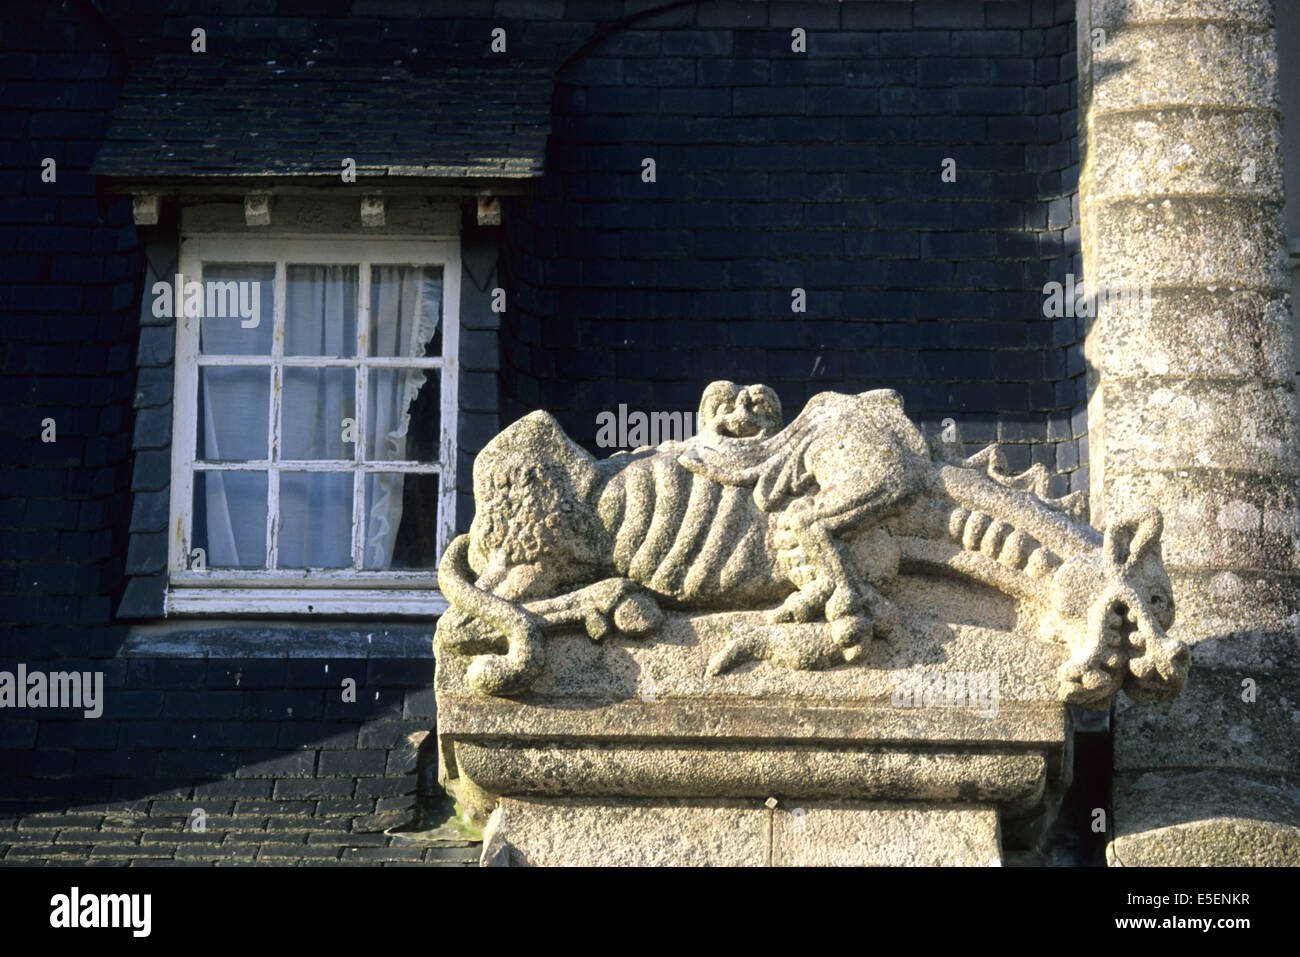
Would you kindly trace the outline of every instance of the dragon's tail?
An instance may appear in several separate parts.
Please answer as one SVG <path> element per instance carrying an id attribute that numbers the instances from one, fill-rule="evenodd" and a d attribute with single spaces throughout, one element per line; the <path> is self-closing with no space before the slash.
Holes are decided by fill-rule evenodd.
<path id="1" fill-rule="evenodd" d="M 541 620 L 524 608 L 476 586 L 471 579 L 473 573 L 468 564 L 469 535 L 460 535 L 449 545 L 439 565 L 439 587 L 453 608 L 488 625 L 507 639 L 507 652 L 501 655 L 478 655 L 468 668 L 467 678 L 471 686 L 484 694 L 507 695 L 528 687 L 539 674 L 544 664 L 544 651 Z"/>

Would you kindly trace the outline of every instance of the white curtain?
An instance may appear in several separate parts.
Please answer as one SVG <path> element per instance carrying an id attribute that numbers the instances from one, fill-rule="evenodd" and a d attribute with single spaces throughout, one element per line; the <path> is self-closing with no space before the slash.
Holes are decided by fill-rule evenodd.
<path id="1" fill-rule="evenodd" d="M 266 458 L 269 452 L 268 430 L 270 394 L 270 370 L 265 367 L 200 367 L 200 431 L 197 451 L 199 458 L 210 461 L 235 461 Z M 267 477 L 264 472 L 244 471 L 236 472 L 208 472 L 196 477 L 196 492 L 201 491 L 207 527 L 194 529 L 193 543 L 206 542 L 206 564 L 215 567 L 265 568 Z M 201 321 L 201 351 L 208 355 L 245 355 L 268 354 L 272 327 L 274 265 L 204 264 L 204 282 L 258 281 L 262 311 L 258 325 L 252 329 L 243 328 L 239 317 L 205 316 Z"/>
<path id="2" fill-rule="evenodd" d="M 285 568 L 351 568 L 352 508 L 352 472 L 280 472 L 278 565 Z M 348 368 L 297 368 L 284 368 L 281 408 L 281 457 L 304 460 L 352 460 L 353 445 L 342 442 L 342 419 L 355 418 L 355 370 Z M 354 356 L 356 349 L 357 268 L 346 266 L 289 266 L 285 314 L 285 355 Z M 265 458 L 270 376 L 265 368 L 204 368 L 200 455 L 209 461 Z M 371 315 L 366 347 L 369 356 L 423 356 L 440 323 L 441 281 L 437 271 L 408 266 L 375 266 L 372 273 Z M 207 561 L 213 567 L 265 567 L 266 475 L 255 472 L 207 472 L 205 478 Z M 405 459 L 411 403 L 428 378 L 422 369 L 370 369 L 367 422 L 362 424 L 366 459 L 392 461 Z M 363 568 L 389 569 L 402 516 L 402 475 L 384 472 L 365 477 Z M 204 352 L 235 351 L 233 345 L 205 336 Z M 222 337 L 237 335 L 238 321 L 228 322 Z"/>
<path id="3" fill-rule="evenodd" d="M 418 267 L 398 266 L 374 266 L 372 273 L 371 329 L 368 338 L 370 355 L 422 357 L 439 326 L 441 315 L 441 273 Z M 411 404 L 428 379 L 423 369 L 371 369 L 368 398 L 367 459 L 397 462 L 406 459 Z M 404 479 L 399 473 L 373 473 L 367 477 L 367 518 L 363 568 L 384 569 L 390 565 L 402 513 Z M 430 387 L 439 387 L 436 377 Z"/>
<path id="4" fill-rule="evenodd" d="M 278 566 L 285 568 L 351 568 L 353 473 L 281 471 L 279 489 Z M 287 356 L 355 357 L 358 274 L 357 266 L 288 265 L 286 271 L 284 351 Z M 287 367 L 282 370 L 281 413 L 281 460 L 352 460 L 354 455 L 353 445 L 342 442 L 344 418 L 355 418 L 355 373 L 352 369 Z"/>

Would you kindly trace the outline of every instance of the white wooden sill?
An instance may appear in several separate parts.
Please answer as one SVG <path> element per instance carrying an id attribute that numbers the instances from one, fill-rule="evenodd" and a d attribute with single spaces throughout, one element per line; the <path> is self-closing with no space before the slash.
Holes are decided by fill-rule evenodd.
<path id="1" fill-rule="evenodd" d="M 247 584 L 224 585 L 214 582 L 196 587 L 173 582 L 165 595 L 164 617 L 261 614 L 268 615 L 302 615 L 342 617 L 360 615 L 408 618 L 436 618 L 448 608 L 448 603 L 436 587 L 354 587 L 251 587 Z"/>

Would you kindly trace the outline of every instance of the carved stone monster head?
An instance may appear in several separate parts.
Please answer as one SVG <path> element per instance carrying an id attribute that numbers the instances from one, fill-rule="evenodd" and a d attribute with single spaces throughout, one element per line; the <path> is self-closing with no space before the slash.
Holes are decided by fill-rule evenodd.
<path id="1" fill-rule="evenodd" d="M 710 383 L 703 393 L 697 417 L 697 427 L 700 432 L 708 431 L 731 438 L 766 438 L 780 431 L 782 424 L 782 408 L 779 398 L 773 389 L 765 385 L 757 384 L 742 387 L 733 382 L 720 380 Z"/>
<path id="2" fill-rule="evenodd" d="M 561 566 L 599 564 L 608 545 L 591 503 L 601 479 L 593 457 L 567 437 L 556 420 L 544 411 L 536 411 L 514 423 L 489 442 L 473 463 L 473 477 L 476 512 L 470 531 L 470 567 L 479 575 L 494 560 L 509 566 L 545 564 L 555 574 Z"/>
<path id="3" fill-rule="evenodd" d="M 1148 509 L 1139 516 L 1115 520 L 1107 528 L 1101 550 L 1066 561 L 1052 576 L 1050 594 L 1057 627 L 1066 635 L 1074 654 L 1060 671 L 1064 699 L 1086 707 L 1104 707 L 1112 694 L 1121 688 L 1135 701 L 1170 701 L 1181 691 L 1187 676 L 1189 650 L 1183 642 L 1168 637 L 1164 631 L 1174 623 L 1174 607 L 1171 586 L 1160 555 L 1161 515 L 1157 509 Z"/>

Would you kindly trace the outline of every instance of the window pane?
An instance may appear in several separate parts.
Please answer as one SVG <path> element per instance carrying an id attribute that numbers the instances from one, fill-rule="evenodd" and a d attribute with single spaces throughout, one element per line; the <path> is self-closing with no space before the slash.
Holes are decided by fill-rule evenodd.
<path id="1" fill-rule="evenodd" d="M 285 354 L 339 357 L 352 357 L 356 356 L 357 320 L 358 267 L 353 265 L 288 265 L 286 269 Z"/>
<path id="2" fill-rule="evenodd" d="M 283 389 L 281 407 L 281 459 L 295 460 L 322 459 L 354 459 L 354 447 L 351 441 L 344 442 L 344 418 L 353 420 L 347 429 L 349 441 L 355 436 L 355 370 L 348 368 L 298 368 L 288 367 L 283 370 Z"/>
<path id="3" fill-rule="evenodd" d="M 365 476 L 365 504 L 363 516 L 363 568 L 370 570 L 403 569 L 435 569 L 437 562 L 437 523 L 439 475 L 432 474 L 370 473 Z"/>
<path id="4" fill-rule="evenodd" d="M 273 264 L 232 264 L 204 263 L 203 268 L 204 299 L 200 324 L 200 351 L 205 354 L 270 355 L 273 333 L 275 268 Z M 242 323 L 255 321 L 256 325 L 247 328 Z"/>
<path id="5" fill-rule="evenodd" d="M 266 561 L 267 476 L 265 472 L 242 471 L 196 472 L 194 477 L 193 522 L 191 548 L 204 548 L 206 565 L 210 568 L 264 568 Z"/>
<path id="6" fill-rule="evenodd" d="M 368 373 L 367 418 L 365 425 L 366 458 L 371 461 L 411 461 L 432 462 L 438 460 L 440 427 L 440 369 L 387 369 L 371 368 Z"/>
<path id="7" fill-rule="evenodd" d="M 270 386 L 270 369 L 266 367 L 199 367 L 198 423 L 196 450 L 199 461 L 233 461 L 266 459 L 268 455 L 267 423 L 269 418 Z"/>
<path id="8" fill-rule="evenodd" d="M 367 331 L 367 355 L 381 357 L 435 357 L 441 355 L 442 266 L 381 266 L 372 266 L 369 325 Z"/>
<path id="9" fill-rule="evenodd" d="M 278 552 L 278 566 L 282 568 L 343 568 L 352 566 L 351 548 L 353 472 L 297 472 L 287 471 L 280 474 Z"/>

